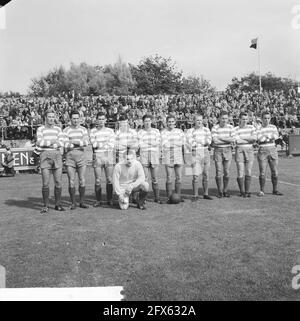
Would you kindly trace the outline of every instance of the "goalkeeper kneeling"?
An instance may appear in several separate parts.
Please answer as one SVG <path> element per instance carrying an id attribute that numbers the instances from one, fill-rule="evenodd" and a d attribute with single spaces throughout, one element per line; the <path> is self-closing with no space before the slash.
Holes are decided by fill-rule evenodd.
<path id="1" fill-rule="evenodd" d="M 131 193 L 139 192 L 137 206 L 139 209 L 144 210 L 146 197 L 149 190 L 149 185 L 146 181 L 144 171 L 142 166 L 140 162 L 136 160 L 135 154 L 135 150 L 128 150 L 123 160 L 116 164 L 113 173 L 113 182 L 114 190 L 118 197 L 119 205 L 121 209 L 128 209 L 129 205 L 129 197 Z"/>

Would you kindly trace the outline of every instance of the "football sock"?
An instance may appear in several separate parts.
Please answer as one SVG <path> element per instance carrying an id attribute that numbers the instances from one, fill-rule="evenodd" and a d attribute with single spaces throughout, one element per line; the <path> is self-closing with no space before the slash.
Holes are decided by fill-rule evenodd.
<path id="1" fill-rule="evenodd" d="M 271 176 L 271 179 L 273 187 L 273 192 L 276 192 L 277 190 L 278 177 L 276 176 Z"/>
<path id="2" fill-rule="evenodd" d="M 42 189 L 42 193 L 44 205 L 44 207 L 48 207 L 49 203 L 49 187 L 43 187 Z"/>
<path id="3" fill-rule="evenodd" d="M 260 190 L 264 192 L 265 184 L 266 180 L 264 176 L 260 176 L 259 178 Z"/>
<path id="4" fill-rule="evenodd" d="M 102 199 L 102 192 L 101 185 L 95 185 L 95 194 L 97 202 L 100 202 Z"/>
<path id="5" fill-rule="evenodd" d="M 244 194 L 245 193 L 244 188 L 244 178 L 242 177 L 238 177 L 237 180 L 239 188 L 241 194 Z"/>
<path id="6" fill-rule="evenodd" d="M 223 176 L 223 191 L 226 192 L 227 192 L 228 185 L 229 181 L 229 177 Z"/>
<path id="7" fill-rule="evenodd" d="M 107 201 L 112 201 L 113 195 L 113 185 L 111 183 L 107 183 L 109 184 L 106 184 L 106 191 L 107 197 Z"/>
<path id="8" fill-rule="evenodd" d="M 251 176 L 246 175 L 245 178 L 245 192 L 248 194 L 250 190 L 251 180 Z"/>
<path id="9" fill-rule="evenodd" d="M 159 200 L 159 191 L 158 184 L 156 183 L 152 183 L 152 187 L 154 195 L 154 199 L 157 200 Z"/>
<path id="10" fill-rule="evenodd" d="M 193 196 L 197 197 L 198 196 L 198 192 L 199 186 L 198 182 L 194 181 L 192 183 L 193 192 Z"/>
<path id="11" fill-rule="evenodd" d="M 85 193 L 85 186 L 79 186 L 79 202 L 81 205 L 84 201 Z"/>
<path id="12" fill-rule="evenodd" d="M 208 195 L 208 181 L 207 180 L 203 180 L 202 182 L 203 192 L 204 195 Z"/>
<path id="13" fill-rule="evenodd" d="M 222 193 L 221 186 L 222 182 L 222 178 L 221 177 L 217 177 L 215 178 L 218 191 L 219 194 Z"/>
<path id="14" fill-rule="evenodd" d="M 54 190 L 55 201 L 55 205 L 60 205 L 61 201 L 62 188 L 55 187 Z"/>
<path id="15" fill-rule="evenodd" d="M 72 205 L 73 204 L 75 204 L 75 187 L 69 187 L 69 193 Z"/>
<path id="16" fill-rule="evenodd" d="M 166 193 L 168 198 L 170 198 L 170 197 L 172 193 L 172 183 L 168 183 L 167 181 L 166 186 Z"/>

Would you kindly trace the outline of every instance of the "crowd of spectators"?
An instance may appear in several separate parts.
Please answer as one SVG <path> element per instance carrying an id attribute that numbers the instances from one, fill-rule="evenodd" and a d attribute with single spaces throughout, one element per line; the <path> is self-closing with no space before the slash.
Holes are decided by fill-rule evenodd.
<path id="1" fill-rule="evenodd" d="M 282 130 L 289 128 L 300 127 L 300 95 L 294 92 L 286 93 L 279 91 L 248 92 L 238 90 L 211 91 L 200 94 L 161 95 L 109 96 L 83 96 L 72 93 L 65 93 L 56 97 L 35 97 L 27 96 L 0 98 L 0 134 L 2 139 L 33 139 L 37 127 L 43 123 L 43 114 L 46 109 L 51 108 L 57 112 L 57 123 L 63 127 L 69 124 L 69 114 L 71 110 L 76 109 L 80 112 L 82 124 L 89 129 L 95 125 L 96 114 L 100 111 L 106 112 L 109 126 L 115 128 L 119 115 L 123 113 L 127 113 L 131 127 L 139 130 L 142 125 L 142 117 L 147 113 L 152 114 L 154 126 L 160 129 L 164 127 L 167 114 L 173 112 L 178 122 L 178 126 L 184 130 L 192 126 L 194 112 L 200 112 L 204 114 L 206 123 L 210 128 L 217 122 L 219 114 L 222 110 L 228 111 L 231 124 L 237 125 L 240 112 L 247 112 L 251 123 L 255 124 L 260 122 L 261 113 L 267 110 L 271 112 L 272 118 L 272 123 Z"/>

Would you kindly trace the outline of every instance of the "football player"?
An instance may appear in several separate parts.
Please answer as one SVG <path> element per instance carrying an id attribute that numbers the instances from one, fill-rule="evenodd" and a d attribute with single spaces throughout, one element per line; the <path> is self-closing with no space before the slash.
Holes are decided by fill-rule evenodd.
<path id="1" fill-rule="evenodd" d="M 71 205 L 70 209 L 73 210 L 77 207 L 75 200 L 75 177 L 77 171 L 79 182 L 79 207 L 86 209 L 89 205 L 84 204 L 85 192 L 85 175 L 86 171 L 87 161 L 85 154 L 84 147 L 88 146 L 89 142 L 88 132 L 86 128 L 80 125 L 80 117 L 79 112 L 75 110 L 71 112 L 70 117 L 71 125 L 67 127 L 63 130 L 65 137 L 65 144 L 67 173 L 69 182 L 69 193 L 71 201 Z"/>
<path id="2" fill-rule="evenodd" d="M 199 175 L 202 174 L 203 198 L 209 200 L 213 200 L 208 194 L 208 183 L 210 163 L 210 153 L 208 148 L 212 141 L 211 134 L 209 128 L 203 126 L 203 115 L 197 114 L 194 117 L 194 127 L 188 129 L 186 136 L 187 140 L 187 145 L 188 149 L 192 152 L 192 162 L 191 164 L 193 176 L 192 184 L 193 188 L 193 194 L 192 201 L 196 201 L 198 199 L 198 195 L 199 183 L 198 184 Z"/>
<path id="3" fill-rule="evenodd" d="M 64 145 L 64 136 L 60 127 L 54 125 L 55 117 L 55 113 L 53 109 L 48 109 L 45 113 L 45 125 L 40 126 L 37 130 L 37 140 L 36 145 L 40 151 L 40 165 L 42 177 L 42 193 L 44 206 L 41 211 L 42 214 L 47 214 L 49 207 L 49 190 L 50 174 L 53 173 L 54 182 L 55 210 L 60 211 L 66 211 L 61 205 L 62 183 L 61 185 L 62 177 L 62 156 L 61 149 Z"/>
<path id="4" fill-rule="evenodd" d="M 113 168 L 114 160 L 114 154 L 113 154 L 115 142 L 115 135 L 114 130 L 105 126 L 106 122 L 106 118 L 105 113 L 99 112 L 96 117 L 97 121 L 97 126 L 91 130 L 90 135 L 90 140 L 92 145 L 93 151 L 93 163 L 95 179 L 95 189 L 96 201 L 93 207 L 100 207 L 102 199 L 101 178 L 102 170 L 104 170 L 106 179 L 106 187 L 107 201 L 109 205 L 112 205 L 113 192 L 112 177 Z"/>
<path id="5" fill-rule="evenodd" d="M 146 178 L 147 181 L 148 177 L 148 172 L 150 171 L 152 181 L 152 185 L 154 196 L 154 201 L 157 203 L 161 203 L 159 196 L 158 174 L 160 153 L 160 134 L 159 130 L 151 127 L 152 116 L 148 114 L 149 115 L 144 115 L 142 119 L 144 128 L 139 131 L 138 136 L 138 140 L 140 152 L 140 161 L 143 166 Z"/>
<path id="6" fill-rule="evenodd" d="M 128 119 L 126 115 L 121 115 L 118 120 L 119 128 L 116 132 L 115 137 L 115 143 L 116 159 L 116 163 L 123 159 L 129 149 L 134 151 L 136 152 L 138 147 L 138 143 L 137 132 L 129 126 Z"/>
<path id="7" fill-rule="evenodd" d="M 145 210 L 145 202 L 147 194 L 149 189 L 149 185 L 145 178 L 144 170 L 141 164 L 135 157 L 135 151 L 128 149 L 125 155 L 123 153 L 123 158 L 116 165 L 113 172 L 113 182 L 114 190 L 118 198 L 119 204 L 121 209 L 127 209 L 129 206 L 129 198 L 131 193 L 135 192 L 139 193 L 139 195 L 137 203 L 137 207 L 142 210 Z"/>
<path id="8" fill-rule="evenodd" d="M 257 138 L 259 146 L 257 157 L 259 165 L 259 178 L 260 190 L 257 196 L 264 196 L 264 191 L 266 179 L 266 170 L 268 163 L 271 171 L 271 179 L 273 187 L 273 195 L 284 195 L 277 190 L 278 178 L 278 153 L 275 145 L 275 141 L 279 136 L 277 128 L 275 125 L 270 124 L 271 117 L 270 113 L 266 111 L 262 115 L 262 124 L 260 128 L 257 133 Z"/>
<path id="9" fill-rule="evenodd" d="M 182 169 L 184 162 L 184 157 L 185 135 L 182 130 L 175 127 L 175 117 L 172 115 L 168 115 L 166 120 L 167 124 L 167 128 L 161 132 L 161 139 L 162 157 L 163 161 L 161 162 L 165 165 L 166 175 L 166 191 L 169 203 L 169 199 L 172 193 L 172 180 L 173 170 L 175 173 L 175 193 L 181 195 L 181 189 Z M 184 200 L 181 198 L 182 202 Z"/>
<path id="10" fill-rule="evenodd" d="M 255 127 L 252 125 L 248 124 L 248 117 L 247 113 L 242 112 L 239 116 L 239 126 L 235 127 L 236 137 L 235 158 L 237 169 L 237 180 L 240 192 L 240 196 L 245 197 L 250 197 L 251 174 L 254 158 L 254 152 L 253 143 L 255 143 L 257 139 L 257 135 Z"/>
<path id="11" fill-rule="evenodd" d="M 216 171 L 216 177 L 215 177 L 218 191 L 217 198 L 227 197 L 231 197 L 227 191 L 229 182 L 229 173 L 232 157 L 232 145 L 235 141 L 235 131 L 233 126 L 228 123 L 228 112 L 224 111 L 220 113 L 219 119 L 219 123 L 212 127 L 212 140 L 214 148 L 214 159 Z M 223 175 L 223 190 L 222 187 L 222 173 Z"/>

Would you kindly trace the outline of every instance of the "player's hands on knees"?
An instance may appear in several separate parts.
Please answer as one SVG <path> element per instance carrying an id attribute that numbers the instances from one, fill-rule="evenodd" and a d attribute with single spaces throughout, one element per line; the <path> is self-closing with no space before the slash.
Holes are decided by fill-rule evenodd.
<path id="1" fill-rule="evenodd" d="M 126 186 L 125 193 L 128 197 L 131 193 L 132 191 L 132 189 L 129 185 L 127 188 Z"/>
<path id="2" fill-rule="evenodd" d="M 131 184 L 129 184 L 125 189 L 125 195 L 126 193 L 128 197 L 131 193 L 133 189 L 133 185 Z"/>

